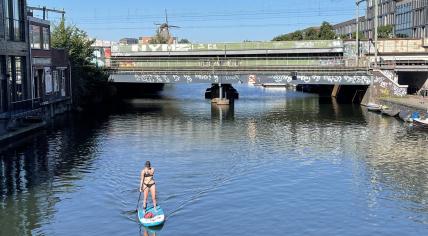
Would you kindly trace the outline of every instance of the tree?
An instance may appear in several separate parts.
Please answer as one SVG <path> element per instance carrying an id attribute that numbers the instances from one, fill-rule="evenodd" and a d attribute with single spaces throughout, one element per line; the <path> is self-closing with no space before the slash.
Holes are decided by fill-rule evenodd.
<path id="1" fill-rule="evenodd" d="M 66 26 L 65 22 L 63 19 L 58 25 L 54 26 L 51 35 L 51 43 L 53 48 L 62 48 L 68 50 L 71 65 L 73 100 L 75 106 L 83 107 L 89 105 L 94 102 L 102 100 L 108 87 L 108 74 L 103 69 L 97 68 L 92 62 L 94 49 L 90 46 L 94 43 L 94 40 L 90 40 L 85 32 L 74 26 Z"/>
<path id="2" fill-rule="evenodd" d="M 169 43 L 169 39 L 165 37 L 164 37 L 158 32 L 149 42 L 149 44 L 167 44 Z"/>
<path id="3" fill-rule="evenodd" d="M 324 21 L 321 26 L 320 28 L 319 35 L 319 39 L 324 40 L 331 40 L 336 38 L 336 34 L 332 25 L 327 22 Z"/>
<path id="4" fill-rule="evenodd" d="M 313 27 L 306 29 L 304 32 L 304 39 L 307 40 L 315 40 L 319 39 L 318 31 L 314 28 Z"/>
<path id="5" fill-rule="evenodd" d="M 182 39 L 177 43 L 182 44 L 190 44 L 191 42 L 187 39 L 183 38 L 185 39 Z"/>
<path id="6" fill-rule="evenodd" d="M 303 40 L 304 36 L 303 35 L 303 31 L 297 30 L 299 31 L 292 32 L 290 36 L 291 36 L 291 40 Z"/>
<path id="7" fill-rule="evenodd" d="M 332 25 L 327 22 L 323 22 L 320 28 L 314 27 L 307 28 L 303 30 L 299 30 L 286 34 L 280 35 L 272 39 L 272 41 L 280 41 L 301 40 L 331 40 L 336 38 L 336 34 Z"/>
<path id="8" fill-rule="evenodd" d="M 366 39 L 365 34 L 364 36 L 363 32 L 360 31 L 358 34 L 359 39 L 362 40 Z M 353 32 L 352 35 L 352 39 L 356 39 L 356 32 Z"/>
<path id="9" fill-rule="evenodd" d="M 393 26 L 391 25 L 385 25 L 387 26 L 382 26 L 378 27 L 378 38 L 382 38 L 383 39 L 388 38 L 392 38 L 393 36 Z"/>
<path id="10" fill-rule="evenodd" d="M 356 37 L 356 32 L 353 32 L 353 33 L 349 35 L 350 34 L 346 34 L 340 35 L 340 39 L 346 40 L 350 40 L 354 39 L 355 41 Z M 359 40 L 363 40 L 366 39 L 365 35 L 361 32 L 359 32 L 358 37 L 359 35 Z"/>
<path id="11" fill-rule="evenodd" d="M 277 36 L 276 37 L 271 40 L 273 41 L 288 41 L 292 40 L 289 34 L 285 34 Z"/>

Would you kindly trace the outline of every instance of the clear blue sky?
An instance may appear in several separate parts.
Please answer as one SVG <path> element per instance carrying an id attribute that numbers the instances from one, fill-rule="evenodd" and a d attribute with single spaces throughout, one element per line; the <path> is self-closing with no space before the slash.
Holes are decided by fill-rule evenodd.
<path id="1" fill-rule="evenodd" d="M 53 8 L 63 8 L 67 11 L 66 18 L 68 22 L 76 25 L 87 32 L 89 36 L 106 40 L 118 40 L 124 37 L 135 37 L 153 35 L 156 29 L 153 23 L 162 23 L 164 19 L 164 10 L 168 10 L 169 24 L 178 26 L 182 28 L 172 30 L 173 35 L 182 38 L 186 38 L 194 42 L 233 42 L 247 40 L 271 40 L 274 36 L 311 26 L 318 26 L 323 21 L 337 23 L 355 17 L 355 0 L 213 0 L 209 1 L 203 0 L 62 0 L 27 0 L 30 6 L 45 6 Z M 53 22 L 60 17 L 52 14 L 50 18 Z M 362 5 L 360 12 L 365 13 Z"/>

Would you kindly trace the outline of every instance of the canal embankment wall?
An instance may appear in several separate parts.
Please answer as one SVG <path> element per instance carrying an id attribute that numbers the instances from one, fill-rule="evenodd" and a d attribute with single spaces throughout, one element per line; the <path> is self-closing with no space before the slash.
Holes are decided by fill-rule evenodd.
<path id="1" fill-rule="evenodd" d="M 9 117 L 4 119 L 0 119 L 0 143 L 10 141 L 12 140 L 36 131 L 44 127 L 57 116 L 72 111 L 72 106 L 71 99 L 67 98 L 52 100 L 43 104 L 42 103 L 40 108 L 20 113 L 14 113 Z"/>
<path id="2" fill-rule="evenodd" d="M 418 112 L 421 114 L 426 116 L 428 113 L 428 99 L 427 97 L 415 96 L 405 96 L 407 97 L 399 98 L 395 97 L 387 98 L 381 98 L 380 97 L 379 102 L 381 105 L 385 105 L 389 107 L 394 110 L 403 111 L 410 113 L 414 112 Z"/>

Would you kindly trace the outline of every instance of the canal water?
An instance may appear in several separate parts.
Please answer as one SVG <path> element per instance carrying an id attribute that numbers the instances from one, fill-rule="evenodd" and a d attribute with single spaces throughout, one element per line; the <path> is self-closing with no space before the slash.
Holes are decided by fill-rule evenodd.
<path id="1" fill-rule="evenodd" d="M 320 99 L 316 96 L 292 91 L 266 89 L 244 85 L 237 86 L 241 99 L 231 108 L 213 106 L 203 98 L 206 85 L 178 85 L 166 87 L 160 98 L 133 100 L 108 112 L 95 112 L 89 115 L 63 117 L 48 128 L 7 149 L 3 145 L 0 157 L 0 235 L 272 235 L 428 235 L 428 132 L 408 127 L 398 120 L 367 112 L 359 106 L 337 104 L 328 99 Z M 146 160 L 150 160 L 157 171 L 155 175 L 159 203 L 168 215 L 164 227 L 155 232 L 139 228 L 134 212 L 138 197 L 139 173 Z"/>

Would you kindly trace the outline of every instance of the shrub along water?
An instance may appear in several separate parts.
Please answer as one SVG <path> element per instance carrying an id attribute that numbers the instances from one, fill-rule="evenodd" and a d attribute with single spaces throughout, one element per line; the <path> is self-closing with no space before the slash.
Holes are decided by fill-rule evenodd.
<path id="1" fill-rule="evenodd" d="M 86 33 L 75 26 L 66 25 L 64 20 L 55 26 L 51 34 L 51 39 L 52 47 L 57 48 L 62 48 L 67 50 L 70 58 L 72 77 L 72 85 L 74 108 L 80 109 L 104 102 L 110 97 L 111 86 L 108 80 L 109 75 L 105 69 L 99 68 L 91 62 L 94 56 L 93 54 L 94 50 L 91 46 L 93 44 L 94 40 L 89 39 Z"/>

